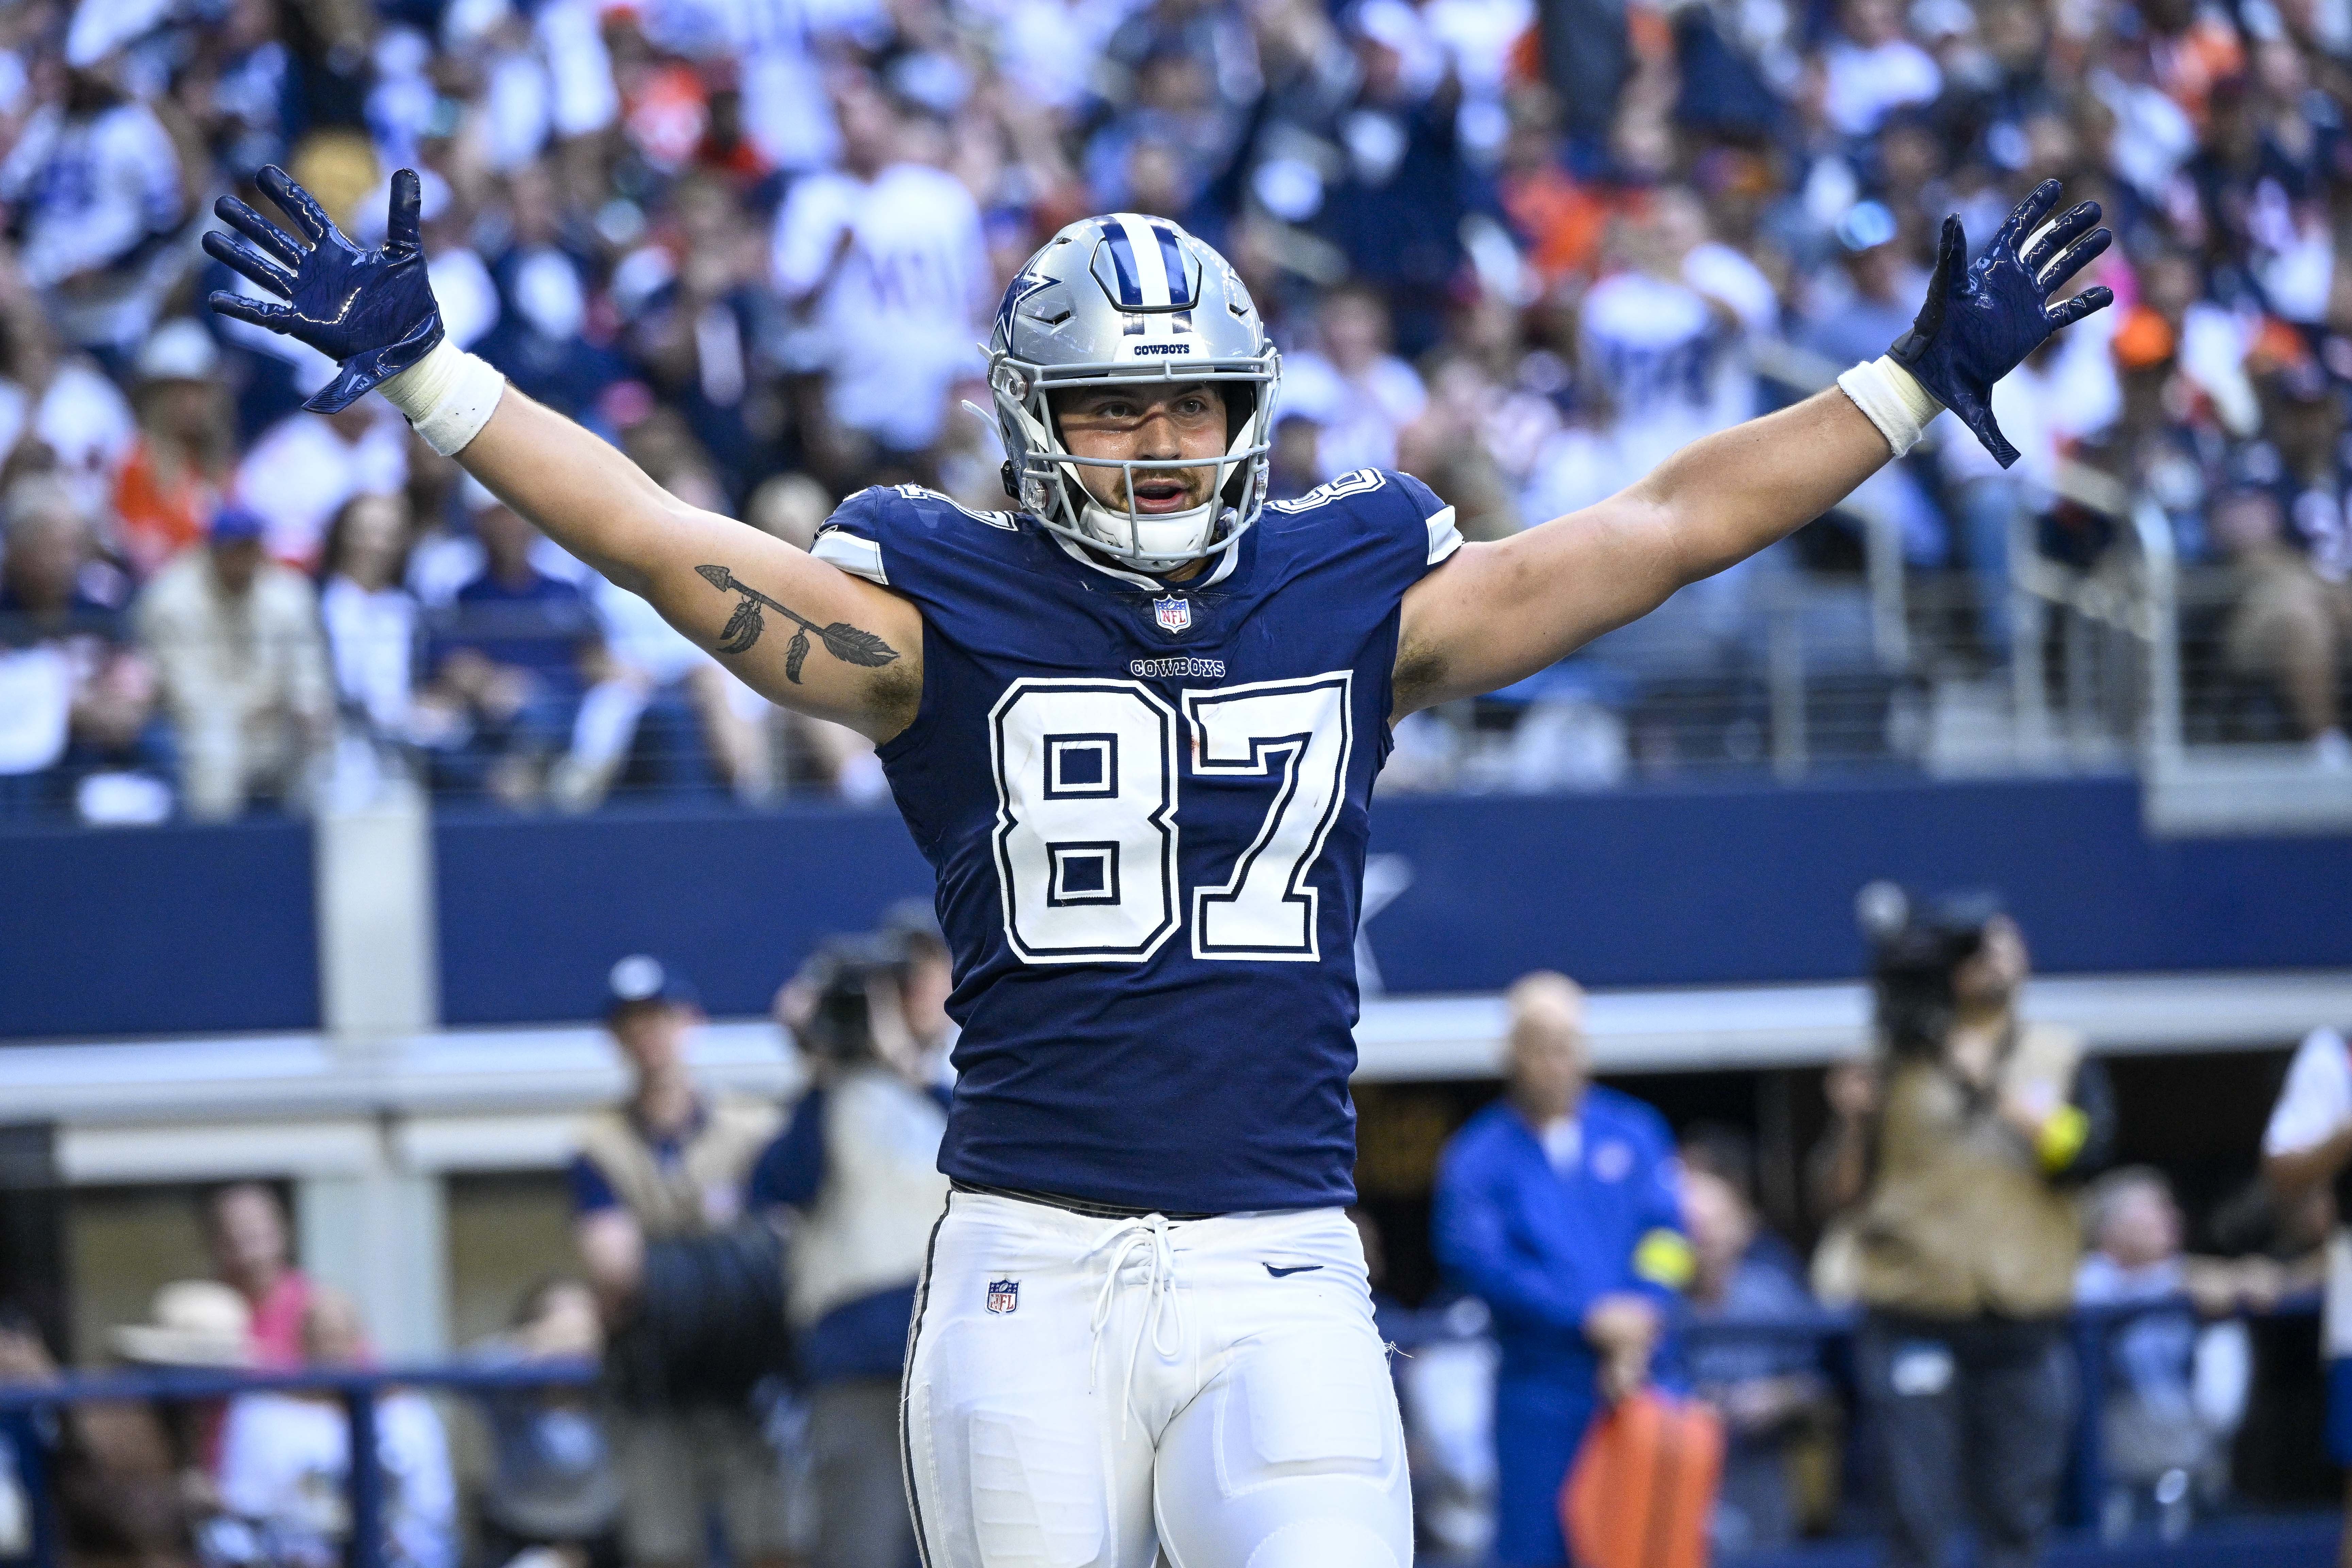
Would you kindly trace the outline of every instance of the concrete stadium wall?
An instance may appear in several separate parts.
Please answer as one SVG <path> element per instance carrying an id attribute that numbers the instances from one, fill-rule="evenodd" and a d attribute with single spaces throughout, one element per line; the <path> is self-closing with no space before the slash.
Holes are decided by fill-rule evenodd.
<path id="1" fill-rule="evenodd" d="M 1922 888 L 1996 887 L 2025 921 L 2043 973 L 2135 973 L 2352 966 L 2352 837 L 2151 839 L 2133 780 L 2071 780 L 1827 784 L 1562 796 L 1385 799 L 1375 807 L 1373 848 L 1412 881 L 1369 925 L 1369 942 L 1391 993 L 1487 990 L 1543 964 L 1603 985 L 1682 985 L 1852 978 L 1864 960 L 1851 900 L 1863 881 L 1888 876 Z M 441 1020 L 452 1026 L 577 1020 L 597 1011 L 604 969 L 623 952 L 654 951 L 690 972 L 714 1016 L 752 1016 L 824 932 L 868 923 L 894 899 L 929 894 L 929 873 L 894 813 L 800 806 L 771 813 L 616 811 L 582 819 L 444 813 L 432 825 Z M 310 830 L 296 823 L 94 833 L 0 832 L 0 1037 L 312 1028 L 320 1023 Z"/>

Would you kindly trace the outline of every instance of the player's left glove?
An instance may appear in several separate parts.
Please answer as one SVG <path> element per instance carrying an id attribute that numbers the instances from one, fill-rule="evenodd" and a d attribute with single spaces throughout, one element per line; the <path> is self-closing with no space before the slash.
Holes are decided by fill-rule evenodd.
<path id="1" fill-rule="evenodd" d="M 341 233 L 312 196 L 275 164 L 259 171 L 258 184 L 308 237 L 307 245 L 234 196 L 216 202 L 215 214 L 244 237 L 213 230 L 204 235 L 203 247 L 215 258 L 289 301 L 284 305 L 257 301 L 224 290 L 208 299 L 214 310 L 297 339 L 339 362 L 339 374 L 304 405 L 320 414 L 338 412 L 398 373 L 418 364 L 444 340 L 443 323 L 427 279 L 420 231 L 421 189 L 417 173 L 404 168 L 393 175 L 385 244 L 379 250 L 360 247 Z"/>
<path id="2" fill-rule="evenodd" d="M 2044 182 L 2015 208 L 1978 258 L 1969 264 L 1962 225 L 1957 215 L 1945 218 L 1937 261 L 1926 300 L 1911 329 L 1890 347 L 1887 356 L 1911 374 L 1924 390 L 1958 416 L 2004 468 L 2020 458 L 1999 428 L 1989 404 L 1993 386 L 2056 331 L 2113 302 L 2111 289 L 2097 285 L 2052 307 L 2048 299 L 2109 246 L 2113 235 L 2097 225 L 2102 213 L 2097 202 L 2084 202 L 2059 217 L 2042 237 L 2021 250 L 2060 196 L 2061 185 L 2055 179 Z"/>

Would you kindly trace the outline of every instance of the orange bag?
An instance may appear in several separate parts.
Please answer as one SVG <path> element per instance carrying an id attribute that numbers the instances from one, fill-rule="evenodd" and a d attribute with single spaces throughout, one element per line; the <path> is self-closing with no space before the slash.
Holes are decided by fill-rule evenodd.
<path id="1" fill-rule="evenodd" d="M 1578 1568 L 1704 1568 L 1707 1561 L 1707 1524 L 1721 1477 L 1725 1441 L 1720 1417 L 1706 1406 L 1643 1389 L 1595 1419 L 1559 1498 L 1563 1530 Z"/>

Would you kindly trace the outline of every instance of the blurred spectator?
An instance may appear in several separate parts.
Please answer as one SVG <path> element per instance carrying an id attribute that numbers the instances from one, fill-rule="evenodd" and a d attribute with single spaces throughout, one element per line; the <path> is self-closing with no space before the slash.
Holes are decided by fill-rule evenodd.
<path id="1" fill-rule="evenodd" d="M 554 759 L 568 753 L 583 694 L 604 670 L 604 642 L 591 606 L 579 587 L 545 573 L 533 558 L 542 538 L 528 521 L 479 487 L 471 485 L 474 531 L 483 556 L 479 572 L 457 590 L 449 607 L 434 617 L 426 658 L 430 683 L 420 698 L 428 713 L 436 776 L 446 784 L 515 805 L 542 798 Z"/>
<path id="2" fill-rule="evenodd" d="M 1438 1172 L 1433 1222 L 1434 1250 L 1451 1282 L 1486 1302 L 1501 1352 L 1494 1415 L 1499 1480 L 1495 1561 L 1507 1565 L 1549 1568 L 1567 1562 L 1557 1498 L 1598 1406 L 1643 1387 L 1691 1270 L 1691 1249 L 1684 1236 L 1672 1141 L 1660 1116 L 1645 1104 L 1590 1082 L 1582 990 L 1563 976 L 1542 972 L 1524 977 L 1510 990 L 1509 1081 L 1505 1098 L 1476 1114 L 1445 1148 Z"/>
<path id="3" fill-rule="evenodd" d="M 845 1568 L 902 1568 L 917 1552 L 896 1451 L 900 1378 L 920 1275 L 949 1185 L 936 1166 L 949 1099 L 938 1050 L 943 1031 L 919 1029 L 942 999 L 929 973 L 939 942 L 921 952 L 903 938 L 836 939 L 812 959 L 778 1000 L 815 1078 L 784 1131 L 762 1155 L 751 1181 L 753 1204 L 795 1208 L 791 1305 L 802 1374 L 810 1385 L 809 1443 L 816 1508 L 815 1560 Z"/>
<path id="4" fill-rule="evenodd" d="M 307 577 L 264 556 L 264 519 L 240 508 L 228 508 L 213 517 L 205 547 L 182 553 L 150 580 L 133 608 L 140 639 L 160 674 L 163 704 L 174 728 L 185 810 L 201 820 L 234 816 L 256 794 L 274 795 L 290 807 L 308 802 L 313 763 L 330 736 L 334 690 L 319 622 L 316 593 Z"/>
<path id="5" fill-rule="evenodd" d="M 1894 0 L 1846 0 L 1838 8 L 1839 36 L 1823 53 L 1822 89 L 1824 112 L 1831 126 L 1842 134 L 1859 137 L 1876 131 L 1894 109 L 1935 100 L 1942 86 L 1941 74 L 1932 57 L 1905 35 L 1903 13 Z"/>
<path id="6" fill-rule="evenodd" d="M 1317 475 L 1318 482 L 1358 468 L 1396 467 L 1399 433 L 1423 416 L 1428 396 L 1417 372 L 1391 353 L 1389 313 L 1380 295 L 1367 287 L 1336 289 L 1325 296 L 1317 318 L 1318 351 L 1295 354 L 1286 364 L 1281 403 L 1286 416 L 1310 420 L 1318 426 Z"/>
<path id="7" fill-rule="evenodd" d="M 2081 1247 L 2072 1187 L 2104 1163 L 2113 1138 L 2113 1104 L 2104 1072 L 2072 1030 L 2021 1021 L 2016 1003 L 2030 965 L 2021 932 L 1987 895 L 1954 895 L 1915 912 L 1899 890 L 1881 884 L 1864 892 L 1864 908 L 1874 945 L 1873 975 L 1885 1068 L 1872 1137 L 1871 1179 L 1855 1229 L 1857 1291 L 1868 1312 L 1855 1350 L 1864 1404 L 1885 1457 L 1890 1562 L 1899 1568 L 1940 1568 L 1964 1512 L 1974 1525 L 1979 1562 L 1992 1566 L 2035 1563 L 2053 1519 L 2074 1400 L 2063 1329 Z"/>
<path id="8" fill-rule="evenodd" d="M 406 480 L 407 433 L 402 422 L 376 399 L 371 397 L 331 416 L 297 410 L 260 435 L 236 472 L 233 486 L 237 506 L 263 519 L 265 547 L 271 558 L 307 572 L 317 568 L 328 525 L 354 495 L 397 493 Z"/>
<path id="9" fill-rule="evenodd" d="M 842 168 L 796 181 L 779 212 L 773 243 L 774 288 L 804 324 L 793 334 L 793 365 L 830 377 L 821 411 L 838 439 L 871 444 L 871 463 L 901 468 L 938 438 L 949 387 L 970 368 L 996 291 L 976 207 L 969 192 L 950 175 L 922 160 L 927 140 L 909 110 L 876 87 L 860 84 L 839 95 Z"/>
<path id="10" fill-rule="evenodd" d="M 309 1279 L 292 1265 L 286 1212 L 278 1193 L 263 1184 L 247 1182 L 223 1186 L 209 1196 L 205 1206 L 205 1234 L 216 1278 L 236 1290 L 247 1305 L 252 1364 L 269 1370 L 295 1369 L 304 1363 L 303 1337 L 310 1304 L 316 1292 Z"/>
<path id="11" fill-rule="evenodd" d="M 93 558 L 88 530 L 61 483 L 43 476 L 20 480 L 0 500 L 0 814 L 59 812 L 97 770 L 163 763 L 163 746 L 151 727 L 156 689 L 151 665 L 125 644 L 121 602 L 122 576 Z M 159 816 L 169 807 L 153 781 L 117 775 L 81 794 L 83 815 L 106 819 Z"/>
<path id="12" fill-rule="evenodd" d="M 41 301 L 8 272 L 0 269 L 0 323 L 5 323 L 7 376 L 0 384 L 0 447 L 14 464 L 51 468 L 67 486 L 81 516 L 91 521 L 106 516 L 115 468 L 134 439 L 137 426 L 130 405 L 114 383 L 88 356 L 60 351 L 55 323 Z"/>
<path id="13" fill-rule="evenodd" d="M 782 1332 L 781 1300 L 735 1289 L 733 1268 L 750 1255 L 725 1247 L 747 1215 L 751 1169 L 778 1130 L 779 1117 L 768 1105 L 697 1089 L 686 1053 L 700 1013 L 693 990 L 657 960 L 641 954 L 621 959 L 610 974 L 607 1026 L 631 1069 L 629 1099 L 584 1124 L 570 1171 L 577 1244 L 611 1339 L 607 1366 L 616 1384 L 615 1458 L 623 1483 L 622 1533 L 632 1568 L 670 1568 L 705 1562 L 710 1513 L 721 1518 L 729 1563 L 757 1568 L 790 1562 L 781 1464 L 750 1404 L 755 1371 L 741 1357 L 702 1352 L 715 1339 L 757 1353 Z M 780 1289 L 782 1268 L 772 1247 L 759 1283 Z M 742 1312 L 773 1313 L 773 1322 L 748 1323 Z"/>
<path id="14" fill-rule="evenodd" d="M 1731 1553 L 1785 1547 L 1798 1532 L 1794 1444 L 1822 1414 L 1829 1394 L 1815 1344 L 1802 1338 L 1759 1337 L 1697 1341 L 1685 1355 L 1694 1393 L 1717 1405 L 1725 1419 L 1728 1445 L 1711 1534 L 1717 1552 Z M 1759 1247 L 1759 1223 L 1749 1197 L 1736 1179 L 1685 1161 L 1682 1194 L 1694 1264 L 1688 1299 L 1691 1323 L 1804 1321 L 1816 1311 L 1811 1297 L 1783 1260 L 1788 1249 Z"/>
<path id="15" fill-rule="evenodd" d="M 479 1400 L 490 1431 L 492 1468 L 481 1495 L 482 1557 L 491 1564 L 507 1564 L 529 1548 L 550 1548 L 561 1554 L 565 1568 L 622 1568 L 617 1527 L 622 1495 L 603 1419 L 589 1391 L 553 1387 L 483 1394 Z M 521 1368 L 556 1363 L 593 1364 L 602 1352 L 604 1336 L 595 1294 L 584 1280 L 560 1277 L 542 1281 L 524 1295 L 510 1330 L 470 1348 L 467 1360 L 484 1368 Z"/>
<path id="16" fill-rule="evenodd" d="M 2352 1540 L 2352 1047 L 2340 1031 L 2321 1027 L 2306 1037 L 2294 1055 L 2263 1137 L 2264 1176 L 2281 1208 L 2291 1212 L 2309 1205 L 2320 1192 L 2333 1192 L 2335 1213 L 2326 1245 L 2325 1302 L 2321 1340 L 2326 1385 L 2326 1446 L 2329 1458 L 2346 1470 L 2345 1510 L 2347 1540 Z"/>
<path id="17" fill-rule="evenodd" d="M 2278 500 L 2267 490 L 2246 489 L 2222 497 L 2213 508 L 2210 527 L 2214 546 L 2232 570 L 2233 602 L 2222 632 L 2224 667 L 2240 679 L 2262 682 L 2276 693 L 2298 734 L 2308 742 L 2321 764 L 2336 771 L 2352 769 L 2352 740 L 2347 739 L 2339 685 L 2346 651 L 2352 648 L 2352 586 L 2321 576 L 2309 554 L 2289 544 Z"/>
<path id="18" fill-rule="evenodd" d="M 2085 1233 L 2091 1247 L 2076 1271 L 2075 1303 L 2084 1308 L 2146 1308 L 2106 1330 L 2107 1373 L 2101 1458 L 2109 1490 L 2102 1502 L 2102 1534 L 2121 1538 L 2150 1510 L 2167 1540 L 2185 1532 L 2194 1510 L 2219 1503 L 2227 1487 L 2230 1444 L 2244 1411 L 2249 1350 L 2243 1323 L 2232 1321 L 2200 1328 L 2198 1317 L 2269 1309 L 2281 1296 L 2285 1274 L 2275 1262 L 2257 1256 L 2240 1261 L 2187 1256 L 2183 1244 L 2185 1226 L 2168 1181 L 2153 1169 L 2130 1166 L 2102 1176 L 2085 1194 Z"/>
<path id="19" fill-rule="evenodd" d="M 364 734 L 385 742 L 405 741 L 413 736 L 414 671 L 417 655 L 418 606 L 403 584 L 409 552 L 410 517 L 404 494 L 361 494 L 343 504 L 330 527 L 322 548 L 320 609 L 333 665 L 339 705 Z"/>
<path id="20" fill-rule="evenodd" d="M 0 167 L 0 198 L 27 213 L 19 255 L 25 280 L 41 291 L 61 330 L 77 344 L 122 346 L 136 342 L 152 321 L 156 300 L 175 279 L 182 263 L 164 243 L 185 210 L 179 155 L 151 105 L 118 85 L 116 51 L 146 28 L 134 21 L 132 37 L 105 36 L 132 14 L 128 6 L 78 7 L 65 50 L 68 71 L 63 100 L 35 110 Z"/>
<path id="21" fill-rule="evenodd" d="M 350 1534 L 351 1422 L 339 1395 L 328 1392 L 243 1394 L 231 1403 L 223 1432 L 218 1476 L 221 1500 L 228 1515 L 246 1525 L 256 1568 L 338 1568 L 344 1561 Z M 432 1405 L 415 1392 L 394 1389 L 376 1400 L 377 1463 L 382 1472 L 385 1560 L 392 1568 L 457 1568 L 456 1493 L 445 1432 Z M 303 1316 L 303 1344 L 308 1364 L 320 1369 L 365 1366 L 365 1338 L 356 1306 L 338 1291 L 315 1290 Z"/>
<path id="22" fill-rule="evenodd" d="M 209 334 L 194 320 L 178 319 L 157 328 L 139 352 L 133 394 L 140 431 L 115 479 L 112 500 L 121 552 L 133 573 L 144 581 L 173 556 L 202 542 L 229 479 L 233 414 L 226 387 L 218 380 L 220 355 Z"/>

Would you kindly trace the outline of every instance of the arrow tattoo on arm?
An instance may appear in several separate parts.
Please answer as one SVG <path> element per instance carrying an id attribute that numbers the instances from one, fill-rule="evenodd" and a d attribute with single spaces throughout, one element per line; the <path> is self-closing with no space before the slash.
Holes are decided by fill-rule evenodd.
<path id="1" fill-rule="evenodd" d="M 731 591 L 743 595 L 719 635 L 715 651 L 730 657 L 745 653 L 756 644 L 764 630 L 763 606 L 789 618 L 797 628 L 788 647 L 784 674 L 791 682 L 799 684 L 813 632 L 835 658 L 863 667 L 877 668 L 894 662 L 900 655 L 877 636 L 841 621 L 822 626 L 738 579 L 726 565 L 704 564 L 695 570 L 720 592 Z"/>

